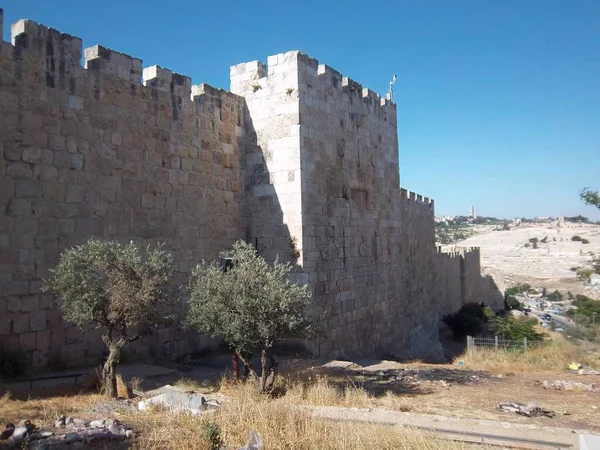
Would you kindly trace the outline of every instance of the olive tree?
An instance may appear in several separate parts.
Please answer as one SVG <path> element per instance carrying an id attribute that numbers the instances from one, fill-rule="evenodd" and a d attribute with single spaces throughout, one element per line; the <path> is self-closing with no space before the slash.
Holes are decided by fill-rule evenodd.
<path id="1" fill-rule="evenodd" d="M 106 394 L 117 397 L 116 378 L 116 368 L 123 348 L 128 344 L 151 332 L 153 326 L 163 323 L 169 318 L 165 313 L 168 308 L 177 303 L 176 288 L 167 286 L 176 270 L 171 255 L 163 251 L 161 246 L 141 250 L 132 242 L 124 244 L 114 241 L 104 241 L 91 238 L 86 244 L 70 248 L 62 254 L 56 267 L 52 269 L 50 278 L 45 281 L 44 289 L 54 292 L 58 296 L 63 318 L 81 327 L 91 324 L 104 329 L 102 339 L 108 348 L 109 353 L 102 372 L 103 384 Z"/>
<path id="2" fill-rule="evenodd" d="M 252 245 L 238 240 L 230 254 L 234 266 L 226 271 L 222 270 L 217 262 L 202 262 L 193 270 L 189 287 L 190 297 L 185 322 L 191 328 L 214 337 L 222 337 L 233 349 L 252 375 L 257 378 L 259 392 L 269 392 L 272 388 L 276 373 L 277 365 L 273 352 L 273 347 L 276 341 L 288 338 L 306 338 L 315 336 L 321 328 L 322 318 L 311 313 L 313 306 L 312 297 L 306 286 L 293 283 L 290 278 L 292 268 L 289 263 L 284 264 L 277 261 L 271 265 L 258 255 Z M 261 372 L 259 376 L 249 356 L 259 352 L 261 357 Z"/>

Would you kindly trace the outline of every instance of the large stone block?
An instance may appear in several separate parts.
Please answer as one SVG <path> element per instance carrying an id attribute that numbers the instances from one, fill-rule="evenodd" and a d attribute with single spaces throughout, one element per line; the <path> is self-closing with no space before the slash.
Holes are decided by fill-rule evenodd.
<path id="1" fill-rule="evenodd" d="M 28 333 L 23 333 L 19 336 L 19 340 L 20 350 L 23 352 L 32 351 L 36 349 L 36 332 L 26 332 Z"/>
<path id="2" fill-rule="evenodd" d="M 30 312 L 30 329 L 33 331 L 38 331 L 43 330 L 47 328 L 46 311 L 40 310 Z"/>

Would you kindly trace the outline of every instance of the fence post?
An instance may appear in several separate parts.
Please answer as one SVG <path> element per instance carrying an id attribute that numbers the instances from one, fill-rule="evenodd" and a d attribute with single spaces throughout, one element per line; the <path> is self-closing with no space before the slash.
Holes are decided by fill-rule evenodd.
<path id="1" fill-rule="evenodd" d="M 499 336 L 495 335 L 494 343 L 494 347 L 495 351 L 498 351 L 498 337 Z"/>
<path id="2" fill-rule="evenodd" d="M 527 337 L 524 337 L 524 351 L 526 352 L 528 351 L 527 344 Z"/>
<path id="3" fill-rule="evenodd" d="M 471 336 L 467 336 L 467 352 L 470 353 L 472 349 L 472 347 Z"/>

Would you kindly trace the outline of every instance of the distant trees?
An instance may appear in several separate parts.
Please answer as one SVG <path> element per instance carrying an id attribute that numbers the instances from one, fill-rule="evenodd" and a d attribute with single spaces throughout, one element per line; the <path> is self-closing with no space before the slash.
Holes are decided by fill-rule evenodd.
<path id="1" fill-rule="evenodd" d="M 563 295 L 557 290 L 555 290 L 555 291 L 547 295 L 547 300 L 553 302 L 558 302 L 562 300 L 563 299 Z"/>
<path id="2" fill-rule="evenodd" d="M 565 217 L 564 220 L 568 222 L 579 223 L 585 223 L 589 222 L 589 218 L 586 217 L 581 215 L 577 215 L 579 216 Z"/>
<path id="3" fill-rule="evenodd" d="M 142 251 L 132 242 L 128 244 L 90 239 L 86 244 L 71 248 L 61 255 L 59 262 L 51 272 L 51 277 L 45 281 L 44 289 L 52 291 L 58 295 L 63 317 L 81 327 L 91 323 L 104 329 L 102 339 L 110 352 L 103 368 L 103 386 L 108 396 L 117 397 L 116 370 L 123 348 L 151 331 L 152 327 L 165 322 L 169 308 L 179 302 L 174 289 L 167 286 L 176 270 L 171 255 L 158 248 L 148 247 Z"/>

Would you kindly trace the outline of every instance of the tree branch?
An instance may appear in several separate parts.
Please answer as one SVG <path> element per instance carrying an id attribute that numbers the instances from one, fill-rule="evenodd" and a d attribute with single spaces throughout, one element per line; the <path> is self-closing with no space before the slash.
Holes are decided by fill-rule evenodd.
<path id="1" fill-rule="evenodd" d="M 253 376 L 258 377 L 258 376 L 255 369 L 253 365 L 250 361 L 247 361 L 236 349 L 236 352 L 235 352 L 243 363 L 249 370 L 252 374 Z"/>

